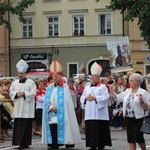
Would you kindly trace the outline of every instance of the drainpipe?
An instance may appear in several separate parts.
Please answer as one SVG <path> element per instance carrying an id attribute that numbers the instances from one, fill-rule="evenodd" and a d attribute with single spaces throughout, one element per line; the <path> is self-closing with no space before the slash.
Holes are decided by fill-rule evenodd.
<path id="1" fill-rule="evenodd" d="M 8 37 L 7 39 L 8 35 L 7 37 L 7 30 L 5 25 L 4 28 L 4 37 L 5 35 L 4 42 L 4 76 L 6 76 L 6 68 L 7 68 L 6 64 L 7 60 L 6 61 L 7 48 L 7 43 Z"/>
<path id="2" fill-rule="evenodd" d="M 4 67 L 3 65 L 4 69 L 4 76 L 6 76 L 6 60 L 7 46 L 7 38 L 8 40 L 7 36 L 8 38 L 7 33 L 6 26 L 4 26 Z M 5 14 L 4 18 L 5 16 L 5 19 L 7 19 L 7 15 Z M 5 3 L 7 2 L 6 0 Z"/>
<path id="3" fill-rule="evenodd" d="M 125 26 L 124 19 L 124 12 L 123 10 L 122 17 L 122 35 L 124 38 L 125 34 L 125 29 L 124 24 Z"/>
<path id="4" fill-rule="evenodd" d="M 11 68 L 10 70 L 11 66 L 11 62 L 10 49 L 10 31 L 8 29 L 8 59 L 9 65 L 8 63 L 9 69 L 9 74 L 8 72 L 9 76 L 11 76 Z M 10 12 L 8 12 L 8 20 L 10 24 Z M 10 0 L 8 0 L 8 4 L 10 4 Z"/>

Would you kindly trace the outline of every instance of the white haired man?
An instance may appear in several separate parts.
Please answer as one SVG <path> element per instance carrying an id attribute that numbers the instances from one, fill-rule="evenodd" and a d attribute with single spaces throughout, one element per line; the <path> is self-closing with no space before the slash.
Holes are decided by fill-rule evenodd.
<path id="1" fill-rule="evenodd" d="M 100 80 L 100 76 L 102 69 L 102 67 L 98 64 L 95 62 L 91 67 L 91 85 L 87 85 L 84 90 L 82 95 L 80 99 L 82 107 L 85 108 L 85 127 L 86 141 L 86 145 L 87 147 L 91 147 L 90 150 L 97 150 L 101 150 L 106 146 L 104 145 L 111 146 L 112 146 L 110 135 L 109 122 L 109 116 L 107 103 L 109 98 L 109 93 L 107 88 L 106 85 L 101 83 Z"/>

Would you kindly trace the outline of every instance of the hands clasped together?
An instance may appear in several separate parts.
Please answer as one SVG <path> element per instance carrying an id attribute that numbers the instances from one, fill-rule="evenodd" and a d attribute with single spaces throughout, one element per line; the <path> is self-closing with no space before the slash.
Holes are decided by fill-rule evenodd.
<path id="1" fill-rule="evenodd" d="M 88 101 L 95 101 L 96 100 L 96 96 L 95 95 L 91 95 L 91 94 L 87 96 L 84 98 Z"/>
<path id="2" fill-rule="evenodd" d="M 25 96 L 25 92 L 17 92 L 17 97 L 20 98 Z"/>

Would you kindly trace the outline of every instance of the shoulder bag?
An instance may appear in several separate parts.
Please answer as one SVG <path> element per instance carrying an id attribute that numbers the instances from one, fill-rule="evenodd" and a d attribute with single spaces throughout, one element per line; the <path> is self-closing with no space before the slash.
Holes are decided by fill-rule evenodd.
<path id="1" fill-rule="evenodd" d="M 150 134 L 150 116 L 149 115 L 143 119 L 143 121 L 140 131 L 147 134 Z"/>

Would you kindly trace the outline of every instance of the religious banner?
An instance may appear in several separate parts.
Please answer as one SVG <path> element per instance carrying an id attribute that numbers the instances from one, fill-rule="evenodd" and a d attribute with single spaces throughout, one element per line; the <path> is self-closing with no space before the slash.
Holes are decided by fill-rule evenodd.
<path id="1" fill-rule="evenodd" d="M 79 68 L 79 73 L 81 74 L 85 74 L 86 72 L 86 68 L 83 63 L 83 61 Z"/>
<path id="2" fill-rule="evenodd" d="M 127 68 L 125 67 L 129 68 L 128 66 L 132 65 L 131 64 L 131 55 L 129 45 L 129 39 L 127 36 L 125 37 L 111 38 L 106 40 L 107 47 L 109 54 L 110 64 L 111 68 L 115 69 L 116 68 Z"/>

